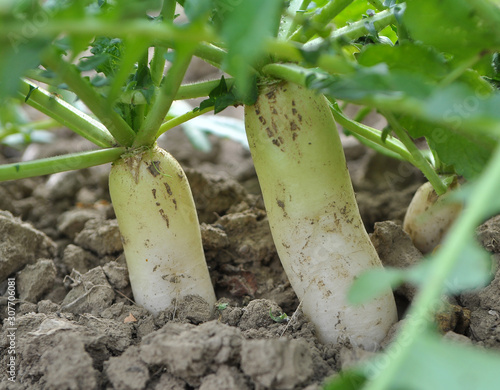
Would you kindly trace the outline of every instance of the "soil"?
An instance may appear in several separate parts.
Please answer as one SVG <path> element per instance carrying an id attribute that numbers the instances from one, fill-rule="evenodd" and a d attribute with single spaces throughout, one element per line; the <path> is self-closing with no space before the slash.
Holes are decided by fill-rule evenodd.
<path id="1" fill-rule="evenodd" d="M 202 300 L 194 296 L 187 297 L 155 317 L 133 302 L 120 236 L 107 188 L 109 166 L 105 166 L 0 184 L 0 315 L 3 325 L 0 341 L 0 389 L 115 389 L 119 390 L 164 389 L 240 390 L 253 389 L 319 389 L 326 379 L 370 354 L 347 343 L 323 345 L 316 339 L 314 326 L 297 310 L 298 301 L 283 271 L 272 240 L 258 183 L 248 150 L 231 140 L 212 138 L 213 150 L 207 153 L 195 151 L 181 130 L 174 130 L 158 142 L 177 158 L 186 170 L 197 206 L 206 257 L 218 299 L 215 312 Z M 408 267 L 423 258 L 401 227 L 403 216 L 413 194 L 424 179 L 413 167 L 373 153 L 350 138 L 342 137 L 363 221 L 383 262 L 389 266 Z M 500 272 L 489 286 L 477 291 L 450 298 L 447 308 L 436 317 L 439 327 L 448 337 L 492 348 L 500 348 Z M 88 149 L 91 145 L 61 128 L 57 133 L 58 141 L 48 146 L 31 145 L 23 153 L 6 147 L 0 148 L 0 163 Z M 9 278 L 15 281 L 17 303 L 15 317 L 16 381 L 8 381 L 7 367 L 12 325 L 7 314 Z M 478 229 L 478 239 L 497 262 L 500 257 L 500 216 L 489 220 Z M 416 292 L 414 286 L 404 285 L 395 291 L 401 318 Z M 276 322 L 276 318 L 282 313 L 288 313 L 288 321 Z"/>

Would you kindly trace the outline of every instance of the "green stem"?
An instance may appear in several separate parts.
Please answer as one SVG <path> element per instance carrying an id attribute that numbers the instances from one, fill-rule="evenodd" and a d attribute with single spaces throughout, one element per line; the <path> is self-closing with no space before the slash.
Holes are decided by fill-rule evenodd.
<path id="1" fill-rule="evenodd" d="M 86 80 L 82 78 L 79 72 L 75 66 L 66 62 L 54 51 L 49 51 L 43 57 L 44 62 L 55 72 L 61 77 L 61 78 L 71 89 L 86 105 L 95 116 L 102 122 L 117 141 L 122 145 L 127 146 L 131 145 L 135 136 L 135 132 L 131 128 L 119 114 L 113 110 L 110 110 L 107 103 L 91 86 Z"/>
<path id="2" fill-rule="evenodd" d="M 161 16 L 162 15 L 164 20 L 169 22 L 173 21 L 175 15 L 176 3 L 178 3 L 174 0 L 164 0 L 161 12 Z"/>
<path id="3" fill-rule="evenodd" d="M 321 10 L 320 12 L 312 17 L 311 23 L 314 28 L 305 29 L 302 26 L 294 32 L 290 38 L 291 40 L 303 43 L 307 42 L 316 32 L 324 29 L 332 20 L 337 15 L 350 4 L 354 1 L 352 0 L 332 0 L 327 3 Z"/>
<path id="4" fill-rule="evenodd" d="M 34 108 L 50 117 L 54 119 L 62 125 L 67 127 L 76 133 L 82 136 L 98 146 L 103 147 L 109 147 L 116 144 L 115 139 L 102 124 L 51 93 L 26 80 L 22 80 L 20 88 L 18 93 L 18 97 Z M 29 93 L 29 97 L 26 101 L 26 99 Z"/>
<path id="5" fill-rule="evenodd" d="M 289 39 L 291 35 L 295 32 L 301 23 L 303 18 L 303 14 L 311 2 L 311 0 L 301 0 L 300 4 L 296 10 L 295 11 L 295 15 L 292 16 L 292 20 L 291 20 L 283 33 L 283 36 L 287 39 Z M 290 8 L 288 10 L 290 13 Z"/>
<path id="6" fill-rule="evenodd" d="M 81 169 L 112 162 L 119 158 L 127 149 L 121 147 L 104 149 L 93 151 L 89 151 L 47 158 L 38 160 L 0 165 L 0 181 L 14 180 L 44 175 L 65 171 Z"/>
<path id="7" fill-rule="evenodd" d="M 388 8 L 382 4 L 384 3 L 380 0 L 368 0 L 369 3 L 375 7 L 378 11 L 382 11 Z"/>
<path id="8" fill-rule="evenodd" d="M 175 97 L 175 100 L 183 100 L 196 98 L 208 96 L 210 92 L 220 84 L 220 80 L 219 79 L 213 80 L 183 85 L 180 86 Z M 229 90 L 234 84 L 234 78 L 226 78 L 225 81 Z"/>
<path id="9" fill-rule="evenodd" d="M 339 124 L 351 132 L 358 135 L 383 148 L 395 154 L 400 159 L 406 160 L 411 163 L 415 163 L 413 157 L 403 143 L 397 139 L 388 137 L 385 141 L 382 138 L 382 132 L 378 130 L 363 124 L 354 121 L 345 116 L 340 110 L 334 106 L 331 106 L 333 116 L 337 122 Z"/>
<path id="10" fill-rule="evenodd" d="M 155 86 L 159 86 L 163 77 L 166 60 L 165 59 L 165 54 L 167 53 L 167 49 L 158 45 L 154 47 L 153 57 L 150 64 L 151 74 L 152 79 Z M 162 7 L 161 14 L 162 18 L 163 18 L 162 22 L 167 21 L 172 22 L 174 18 L 175 14 L 176 1 L 169 0 L 165 0 Z"/>
<path id="11" fill-rule="evenodd" d="M 193 55 L 202 59 L 218 68 L 220 68 L 227 55 L 226 51 L 212 44 L 202 42 L 194 49 Z"/>
<path id="12" fill-rule="evenodd" d="M 201 25 L 194 29 L 180 27 L 170 23 L 160 24 L 147 21 L 130 21 L 124 22 L 119 20 L 115 21 L 85 18 L 80 20 L 70 19 L 64 19 L 52 20 L 48 23 L 41 25 L 37 24 L 37 37 L 48 37 L 52 39 L 63 31 L 67 34 L 73 36 L 111 36 L 126 39 L 133 32 L 135 38 L 151 41 L 176 42 L 180 44 L 189 43 L 198 43 L 201 36 L 204 41 L 211 41 L 217 39 L 211 29 L 205 28 Z M 0 24 L 0 36 L 4 37 L 10 34 L 17 34 L 25 37 L 26 21 L 14 21 Z"/>
<path id="13" fill-rule="evenodd" d="M 157 138 L 165 132 L 194 118 L 204 114 L 213 110 L 213 107 L 207 107 L 206 109 L 200 110 L 195 111 L 193 110 L 169 120 L 161 125 L 158 131 L 156 136 Z"/>
<path id="14" fill-rule="evenodd" d="M 382 115 L 384 115 L 400 140 L 411 154 L 413 159 L 413 164 L 420 169 L 431 184 L 438 195 L 446 194 L 447 187 L 428 161 L 417 147 L 406 131 L 399 123 L 399 122 L 391 112 L 385 110 L 381 110 Z"/>
<path id="15" fill-rule="evenodd" d="M 164 56 L 167 52 L 166 48 L 159 46 L 155 46 L 152 59 L 150 63 L 151 77 L 153 82 L 156 87 L 159 87 L 163 77 L 165 66 L 166 61 Z"/>
<path id="16" fill-rule="evenodd" d="M 415 299 L 410 309 L 405 322 L 399 332 L 398 336 L 385 353 L 390 357 L 384 369 L 362 389 L 367 390 L 384 390 L 390 388 L 406 359 L 413 349 L 414 344 L 418 342 L 418 337 L 426 329 L 424 325 L 432 318 L 432 310 L 434 303 L 439 301 L 444 289 L 447 279 L 475 233 L 476 227 L 488 216 L 492 204 L 498 203 L 498 194 L 500 190 L 500 182 L 497 178 L 500 167 L 500 147 L 497 147 L 485 170 L 474 185 L 472 192 L 468 198 L 469 202 L 458 219 L 452 226 L 433 261 L 435 265 Z"/>
<path id="17" fill-rule="evenodd" d="M 176 94 L 174 100 L 184 100 L 204 97 L 208 96 L 213 89 L 219 85 L 220 81 L 219 79 L 181 85 Z M 138 91 L 130 91 L 125 93 L 119 98 L 119 102 L 127 104 L 133 104 L 135 105 L 148 104 L 143 94 Z M 234 85 L 234 78 L 225 78 L 228 88 Z"/>
<path id="18" fill-rule="evenodd" d="M 134 144 L 135 147 L 152 145 L 156 139 L 156 135 L 174 100 L 176 95 L 192 57 L 192 50 L 190 46 L 181 46 L 176 51 L 174 60 L 170 69 L 165 77 L 151 109 L 144 121 L 143 125 L 137 134 Z"/>
<path id="19" fill-rule="evenodd" d="M 369 32 L 366 26 L 366 20 L 360 20 L 362 21 L 355 22 L 347 26 L 338 29 L 333 32 L 330 36 L 330 40 L 338 41 L 347 42 L 357 39 L 369 33 Z M 389 25 L 396 22 L 396 19 L 391 9 L 389 9 L 378 13 L 370 18 L 376 31 L 380 31 Z"/>
<path id="20" fill-rule="evenodd" d="M 304 86 L 306 86 L 306 77 L 308 73 L 308 69 L 306 69 L 294 64 L 270 64 L 265 66 L 261 70 L 262 74 L 278 78 Z"/>

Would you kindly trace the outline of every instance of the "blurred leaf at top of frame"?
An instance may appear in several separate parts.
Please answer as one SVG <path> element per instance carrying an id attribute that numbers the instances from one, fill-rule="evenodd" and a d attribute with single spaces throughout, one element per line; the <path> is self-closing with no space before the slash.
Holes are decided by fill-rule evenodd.
<path id="1" fill-rule="evenodd" d="M 246 101 L 245 99 L 252 87 L 252 75 L 254 71 L 252 67 L 258 66 L 259 61 L 263 59 L 262 56 L 266 39 L 277 36 L 282 9 L 284 4 L 282 0 L 254 0 L 250 1 L 238 0 L 216 0 L 213 21 L 227 45 L 228 55 L 224 65 L 228 72 L 234 75 L 240 96 L 246 104 L 252 104 L 254 101 Z"/>
<path id="2" fill-rule="evenodd" d="M 431 45 L 444 52 L 450 53 L 459 58 L 468 56 L 500 45 L 500 9 L 497 3 L 486 0 L 471 1 L 463 0 L 449 0 L 431 1 L 409 0 L 403 19 L 411 37 L 426 44 Z"/>

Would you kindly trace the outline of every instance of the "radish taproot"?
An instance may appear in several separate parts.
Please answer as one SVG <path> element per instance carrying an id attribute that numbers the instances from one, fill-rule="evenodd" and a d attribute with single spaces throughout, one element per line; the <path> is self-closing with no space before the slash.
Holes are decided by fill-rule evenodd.
<path id="1" fill-rule="evenodd" d="M 425 254 L 432 252 L 440 243 L 448 231 L 451 226 L 463 209 L 463 205 L 459 202 L 450 200 L 450 195 L 454 189 L 458 188 L 458 183 L 453 183 L 449 188 L 447 192 L 440 196 L 437 195 L 430 182 L 426 182 L 418 188 L 407 209 L 403 223 L 403 230 L 406 231 L 411 238 L 415 247 Z"/>
<path id="2" fill-rule="evenodd" d="M 205 259 L 202 245 L 198 219 L 191 191 L 185 173 L 175 159 L 161 148 L 156 146 L 150 149 L 143 148 L 124 156 L 113 164 L 109 179 L 110 194 L 121 234 L 134 298 L 136 302 L 155 314 L 169 307 L 177 300 L 188 295 L 199 295 L 213 308 L 216 300 Z"/>
<path id="3" fill-rule="evenodd" d="M 376 349 L 398 317 L 393 295 L 389 288 L 382 295 L 363 305 L 353 306 L 347 302 L 347 293 L 355 278 L 365 270 L 382 266 L 361 220 L 337 129 L 327 101 L 323 96 L 298 85 L 284 82 L 263 86 L 255 105 L 245 107 L 245 124 L 251 152 L 261 188 L 274 242 L 285 271 L 296 294 L 301 302 L 303 311 L 315 325 L 320 341 L 333 343 L 346 339 L 367 349 Z"/>

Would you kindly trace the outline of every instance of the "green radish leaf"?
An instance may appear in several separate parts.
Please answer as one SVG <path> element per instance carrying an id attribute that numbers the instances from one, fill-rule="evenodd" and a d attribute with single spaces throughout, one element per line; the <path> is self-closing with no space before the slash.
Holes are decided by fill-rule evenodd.
<path id="1" fill-rule="evenodd" d="M 469 137 L 439 128 L 434 128 L 426 138 L 431 149 L 435 151 L 441 161 L 447 165 L 452 166 L 455 172 L 468 180 L 470 180 L 478 176 L 486 165 L 492 152 L 492 147 L 493 143 L 486 145 L 482 142 L 477 142 L 471 137 Z"/>
<path id="2" fill-rule="evenodd" d="M 257 87 L 255 78 L 252 80 L 251 89 L 244 100 L 241 100 L 242 93 L 239 95 L 237 86 L 232 86 L 228 89 L 224 76 L 222 76 L 220 82 L 209 94 L 209 98 L 201 102 L 199 108 L 195 108 L 201 110 L 214 106 L 214 113 L 216 114 L 222 111 L 229 106 L 234 106 L 242 104 L 253 104 L 257 98 Z"/>
<path id="3" fill-rule="evenodd" d="M 423 331 L 415 342 L 409 346 L 405 345 L 408 353 L 404 355 L 404 360 L 398 363 L 398 374 L 393 376 L 390 389 L 407 389 L 418 390 L 441 389 L 466 390 L 492 390 L 492 384 L 497 382 L 500 369 L 500 353 L 489 351 L 475 347 L 445 340 L 429 331 Z M 363 364 L 364 371 L 368 377 L 379 374 L 387 364 L 387 360 L 390 356 L 383 353 L 371 361 Z"/>
<path id="4" fill-rule="evenodd" d="M 323 390 L 361 390 L 367 379 L 365 375 L 358 369 L 349 369 L 351 370 L 342 371 L 326 384 L 323 388 Z"/>
<path id="5" fill-rule="evenodd" d="M 445 292 L 451 294 L 456 294 L 461 292 L 486 286 L 492 280 L 492 265 L 490 255 L 471 238 L 455 263 L 454 267 L 450 272 L 445 283 Z M 423 285 L 428 279 L 438 265 L 440 256 L 439 252 L 417 265 L 407 270 L 403 277 L 407 280 L 416 285 Z"/>
<path id="6" fill-rule="evenodd" d="M 123 49 L 121 52 L 122 55 L 116 70 L 114 73 L 108 97 L 110 105 L 120 96 L 121 88 L 133 72 L 135 64 L 139 61 L 139 59 L 147 53 L 149 42 L 145 42 L 144 39 L 135 39 L 131 38 L 124 42 Z M 142 90 L 151 86 L 152 82 L 151 78 L 149 76 L 149 71 L 143 69 L 143 72 L 148 74 L 138 74 L 134 75 L 134 81 L 137 81 L 137 86 Z M 148 101 L 149 96 L 145 96 Z"/>
<path id="7" fill-rule="evenodd" d="M 183 5 L 186 15 L 190 21 L 194 21 L 203 16 L 208 14 L 208 13 L 214 6 L 214 0 L 186 0 Z"/>
<path id="8" fill-rule="evenodd" d="M 421 41 L 427 45 L 432 45 L 438 49 L 461 57 L 473 55 L 491 47 L 497 47 L 500 42 L 500 33 L 498 25 L 492 24 L 477 14 L 474 3 L 464 0 L 451 0 L 431 1 L 411 0 L 407 2 L 407 7 L 403 18 L 406 26 L 412 38 Z"/>
<path id="9" fill-rule="evenodd" d="M 383 269 L 373 269 L 362 273 L 354 282 L 348 292 L 348 300 L 353 304 L 360 304 L 365 303 L 371 299 L 387 292 L 388 289 L 396 287 L 404 282 L 405 278 L 405 271 L 403 270 L 392 268 L 387 268 Z"/>
<path id="10" fill-rule="evenodd" d="M 249 93 L 252 87 L 251 75 L 253 66 L 261 59 L 266 39 L 277 35 L 283 0 L 254 0 L 250 1 L 240 1 L 228 9 L 219 8 L 215 18 L 221 25 L 221 35 L 227 43 L 228 54 L 225 63 L 228 72 L 235 76 L 239 96 L 243 98 Z"/>
<path id="11" fill-rule="evenodd" d="M 17 91 L 19 84 L 19 80 L 23 75 L 26 70 L 36 68 L 40 63 L 40 54 L 45 47 L 47 42 L 38 40 L 36 41 L 29 41 L 24 44 L 13 46 L 4 50 L 4 48 L 0 48 L 0 101 L 9 96 L 13 96 Z"/>
<path id="12" fill-rule="evenodd" d="M 428 143 L 430 147 L 438 156 L 442 163 L 453 168 L 454 171 L 468 180 L 475 178 L 481 173 L 487 162 L 492 152 L 493 147 L 496 143 L 493 139 L 489 140 L 470 135 L 466 133 L 460 133 L 444 126 L 437 125 L 431 122 L 420 120 L 404 115 L 399 118 L 401 123 L 413 138 L 426 137 Z"/>
<path id="13" fill-rule="evenodd" d="M 359 64 L 368 67 L 374 66 L 380 63 L 386 63 L 390 71 L 399 70 L 415 73 L 421 73 L 432 79 L 439 80 L 446 75 L 448 71 L 444 57 L 429 47 L 408 42 L 404 42 L 397 46 L 381 45 L 369 45 L 365 47 L 357 57 Z"/>
<path id="14" fill-rule="evenodd" d="M 471 239 L 465 248 L 455 265 L 454 269 L 450 273 L 445 284 L 446 292 L 450 294 L 456 294 L 468 290 L 484 287 L 489 284 L 493 277 L 492 270 L 492 263 L 490 255 L 484 248 L 480 247 L 475 240 Z"/>

